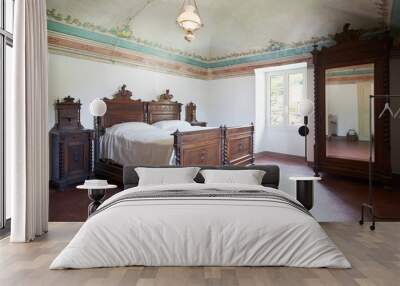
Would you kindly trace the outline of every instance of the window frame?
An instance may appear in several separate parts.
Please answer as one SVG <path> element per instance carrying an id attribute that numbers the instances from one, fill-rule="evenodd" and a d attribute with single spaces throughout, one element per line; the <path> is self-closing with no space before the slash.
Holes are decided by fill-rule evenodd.
<path id="1" fill-rule="evenodd" d="M 289 122 L 289 74 L 296 74 L 300 73 L 303 74 L 304 83 L 303 86 L 303 98 L 307 98 L 307 67 L 300 67 L 298 68 L 285 69 L 274 71 L 270 71 L 265 73 L 265 80 L 266 106 L 266 126 L 273 129 L 278 130 L 290 130 L 299 129 L 297 128 L 303 124 L 301 123 L 298 125 L 290 125 Z M 284 80 L 284 123 L 280 125 L 276 126 L 272 125 L 271 116 L 271 76 L 283 76 Z"/>
<path id="2" fill-rule="evenodd" d="M 13 48 L 13 34 L 6 30 L 6 17 L 10 17 L 10 15 L 6 15 L 6 0 L 0 0 L 0 11 L 1 15 L 0 28 L 0 62 L 2 63 L 0 67 L 0 133 L 0 229 L 4 230 L 6 226 L 9 228 L 9 223 L 6 223 L 6 204 L 5 181 L 5 125 L 6 127 L 5 118 L 5 104 L 6 82 L 6 65 L 7 53 L 6 55 L 7 46 Z M 14 22 L 14 14 L 15 0 L 12 0 L 13 9 L 12 10 L 13 15 L 12 16 Z"/>

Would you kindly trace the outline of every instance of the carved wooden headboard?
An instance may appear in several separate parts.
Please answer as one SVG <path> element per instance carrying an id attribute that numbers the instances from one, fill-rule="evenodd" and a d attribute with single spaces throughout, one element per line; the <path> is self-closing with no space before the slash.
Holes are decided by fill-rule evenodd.
<path id="1" fill-rule="evenodd" d="M 112 99 L 105 98 L 104 100 L 107 106 L 107 111 L 105 115 L 101 117 L 100 128 L 104 129 L 120 123 L 129 122 L 145 122 L 152 124 L 159 121 L 168 120 L 181 120 L 181 108 L 182 104 L 177 102 L 172 101 L 173 96 L 167 90 L 165 94 L 161 95 L 157 101 L 146 102 L 139 99 L 135 100 L 131 99 L 132 95 L 132 92 L 126 89 L 126 85 L 123 85 L 121 89 L 114 95 Z"/>
<path id="2" fill-rule="evenodd" d="M 169 90 L 166 90 L 166 93 L 161 95 L 160 96 L 158 101 L 152 101 L 148 103 L 147 108 L 147 122 L 150 124 L 160 121 L 167 120 L 181 120 L 181 108 L 182 104 L 177 102 L 172 101 L 173 95 L 169 93 Z"/>
<path id="3" fill-rule="evenodd" d="M 126 85 L 123 85 L 121 89 L 114 95 L 112 99 L 105 98 L 104 101 L 107 106 L 107 112 L 101 119 L 100 127 L 104 129 L 112 126 L 116 124 L 127 122 L 147 122 L 147 103 L 140 100 L 135 100 L 131 99 L 132 92 L 126 89 Z"/>

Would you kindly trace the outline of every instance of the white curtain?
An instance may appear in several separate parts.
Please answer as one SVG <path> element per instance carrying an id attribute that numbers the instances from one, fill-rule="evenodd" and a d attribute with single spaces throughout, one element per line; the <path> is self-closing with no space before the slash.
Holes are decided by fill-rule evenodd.
<path id="1" fill-rule="evenodd" d="M 6 117 L 9 137 L 7 142 L 12 142 L 6 146 L 8 156 L 7 167 L 11 168 L 8 186 L 11 186 L 11 234 L 10 241 L 15 242 L 26 242 L 30 241 L 46 232 L 48 228 L 48 177 L 49 171 L 48 152 L 48 82 L 46 5 L 46 0 L 16 0 L 15 5 L 14 36 L 14 76 L 13 88 L 14 92 L 8 106 L 11 108 L 9 118 Z"/>

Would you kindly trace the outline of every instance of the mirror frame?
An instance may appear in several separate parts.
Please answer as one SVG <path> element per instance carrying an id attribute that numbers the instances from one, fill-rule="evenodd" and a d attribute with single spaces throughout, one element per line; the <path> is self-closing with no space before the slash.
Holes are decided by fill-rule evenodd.
<path id="1" fill-rule="evenodd" d="M 391 39 L 387 32 L 372 36 L 366 36 L 363 30 L 353 30 L 349 28 L 350 24 L 346 24 L 342 32 L 335 35 L 334 38 L 336 44 L 330 47 L 324 47 L 320 50 L 316 46 L 312 52 L 314 68 L 315 110 L 315 123 L 314 169 L 315 173 L 324 172 L 355 177 L 368 178 L 369 162 L 348 159 L 327 157 L 326 152 L 326 93 L 325 78 L 326 70 L 334 68 L 366 64 L 374 64 L 374 91 L 375 95 L 389 94 L 390 90 L 389 81 L 389 63 L 391 44 Z M 373 172 L 374 178 L 384 182 L 386 184 L 390 184 L 392 175 L 390 157 L 390 119 L 387 114 L 383 118 L 378 119 L 379 112 L 383 109 L 385 100 L 375 100 L 374 105 L 374 130 L 375 128 L 374 144 L 375 160 L 373 164 Z"/>

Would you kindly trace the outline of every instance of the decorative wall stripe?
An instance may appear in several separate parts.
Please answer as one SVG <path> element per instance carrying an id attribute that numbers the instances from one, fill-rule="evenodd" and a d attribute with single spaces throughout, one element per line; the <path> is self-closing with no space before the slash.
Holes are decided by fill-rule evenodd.
<path id="1" fill-rule="evenodd" d="M 141 45 L 134 42 L 100 33 L 89 31 L 50 20 L 48 20 L 48 30 L 54 32 L 91 41 L 117 47 L 144 54 L 158 57 L 167 60 L 192 65 L 198 68 L 210 69 L 227 67 L 231 66 L 261 62 L 301 55 L 308 53 L 312 50 L 313 45 L 310 45 L 302 47 L 279 50 L 257 55 L 245 56 L 234 59 L 222 60 L 209 62 L 192 59 L 187 57 L 174 54 L 161 50 Z M 332 44 L 332 41 L 325 41 L 317 44 L 320 46 L 328 46 Z"/>
<path id="2" fill-rule="evenodd" d="M 187 57 L 174 54 L 167 52 L 163 50 L 145 46 L 135 43 L 135 42 L 115 37 L 100 33 L 90 31 L 50 20 L 48 20 L 48 30 L 51 31 L 67 35 L 81 38 L 87 40 L 89 40 L 108 45 L 127 49 L 132 51 L 139 52 L 169 60 L 177 61 L 183 63 L 190 64 L 195 66 L 204 68 L 208 68 L 207 63 Z"/>
<path id="3" fill-rule="evenodd" d="M 307 53 L 302 55 L 292 57 L 282 58 L 277 58 L 273 60 L 263 61 L 255 63 L 233 66 L 224 68 L 214 69 L 209 69 L 209 79 L 215 79 L 229 77 L 239 76 L 254 75 L 254 70 L 259 68 L 263 68 L 273 66 L 285 65 L 303 62 L 307 62 L 309 66 L 312 65 L 312 59 L 311 54 Z"/>
<path id="4" fill-rule="evenodd" d="M 98 26 L 92 23 L 83 22 L 69 15 L 65 16 L 54 9 L 47 10 L 48 17 L 49 47 L 50 51 L 103 61 L 114 62 L 133 65 L 156 71 L 170 73 L 202 79 L 213 79 L 226 77 L 250 75 L 254 73 L 254 69 L 274 65 L 295 63 L 307 60 L 312 65 L 310 53 L 316 43 L 319 47 L 333 45 L 332 35 L 324 36 L 305 41 L 287 44 L 270 40 L 266 48 L 244 52 L 240 52 L 214 58 L 206 58 L 202 56 L 166 47 L 132 36 L 131 38 L 119 37 L 115 31 Z M 394 0 L 391 23 L 393 30 L 400 32 L 400 0 Z"/>
<path id="5" fill-rule="evenodd" d="M 270 65 L 276 65 L 280 63 L 292 63 L 306 60 L 310 57 L 309 52 L 312 48 L 311 46 L 292 49 L 275 51 L 267 54 L 243 57 L 236 59 L 224 60 L 208 63 L 186 58 L 182 56 L 172 55 L 165 52 L 138 45 L 123 39 L 115 38 L 111 36 L 96 33 L 73 27 L 52 21 L 48 21 L 49 41 L 49 47 L 50 51 L 54 51 L 72 54 L 76 56 L 134 65 L 156 71 L 172 73 L 202 79 L 212 79 L 224 77 L 248 75 L 253 73 L 255 68 L 264 67 Z"/>
<path id="6" fill-rule="evenodd" d="M 208 79 L 208 69 L 196 68 L 191 65 L 181 63 L 174 61 L 170 61 L 127 50 L 100 44 L 96 42 L 84 41 L 79 38 L 68 37 L 50 32 L 49 31 L 48 39 L 49 51 L 62 52 L 92 59 L 100 59 L 103 61 L 117 62 L 121 63 L 134 65 L 155 71 L 173 73 L 181 75 L 203 79 Z"/>
<path id="7" fill-rule="evenodd" d="M 329 71 L 326 73 L 327 77 L 336 77 L 353 76 L 357 75 L 358 76 L 363 75 L 367 75 L 369 76 L 374 75 L 374 68 L 356 68 L 356 69 L 336 70 Z"/>
<path id="8" fill-rule="evenodd" d="M 328 78 L 326 79 L 326 83 L 331 85 L 336 84 L 348 84 L 360 82 L 373 82 L 374 78 L 374 77 L 369 75 L 361 76 L 363 75 L 358 76 L 356 75 L 354 76 L 350 76 L 338 77 Z"/>
<path id="9" fill-rule="evenodd" d="M 311 58 L 309 53 L 291 57 L 279 58 L 247 64 L 235 65 L 222 68 L 216 68 L 210 69 L 200 68 L 192 65 L 161 59 L 157 57 L 153 57 L 143 53 L 134 52 L 125 48 L 112 47 L 94 41 L 84 40 L 79 37 L 73 37 L 49 31 L 48 40 L 50 52 L 57 53 L 67 54 L 92 60 L 96 60 L 133 65 L 154 71 L 171 73 L 201 79 L 214 79 L 227 77 L 253 75 L 254 69 L 262 67 L 302 62 L 307 61 L 311 64 Z"/>

